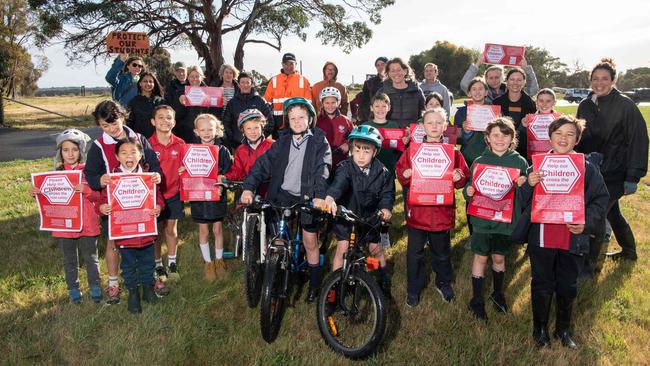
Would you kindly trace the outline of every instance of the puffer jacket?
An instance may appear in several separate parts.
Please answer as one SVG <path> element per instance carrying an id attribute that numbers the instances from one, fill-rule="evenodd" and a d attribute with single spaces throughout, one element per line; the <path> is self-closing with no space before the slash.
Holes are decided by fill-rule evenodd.
<path id="1" fill-rule="evenodd" d="M 165 99 L 157 95 L 152 95 L 150 98 L 143 95 L 136 95 L 130 102 L 128 106 L 129 114 L 126 124 L 128 126 L 136 132 L 147 138 L 151 137 L 155 133 L 155 128 L 151 122 L 153 115 L 154 108 L 159 105 L 165 104 Z"/>
<path id="2" fill-rule="evenodd" d="M 381 162 L 376 159 L 373 160 L 369 168 L 368 174 L 363 173 L 359 167 L 353 162 L 351 156 L 337 167 L 335 176 L 327 191 L 327 195 L 333 197 L 338 204 L 342 205 L 356 213 L 362 216 L 371 214 L 378 209 L 386 209 L 392 211 L 395 198 L 395 194 L 394 179 L 391 173 L 385 168 Z"/>
<path id="3" fill-rule="evenodd" d="M 185 106 L 179 103 L 179 110 L 176 116 L 176 125 L 173 130 L 174 134 L 182 139 L 187 143 L 195 142 L 197 139 L 194 133 L 194 121 L 198 115 L 205 113 L 212 114 L 218 118 L 218 110 L 216 107 L 194 106 Z M 204 87 L 208 85 L 202 82 L 200 86 Z"/>
<path id="4" fill-rule="evenodd" d="M 407 81 L 407 87 L 404 89 L 398 89 L 394 88 L 391 79 L 384 80 L 383 87 L 376 92 L 379 93 L 384 92 L 389 96 L 391 103 L 391 109 L 387 117 L 390 120 L 396 121 L 401 128 L 405 128 L 411 123 L 416 122 L 421 116 L 422 111 L 425 109 L 425 98 L 423 92 L 415 82 L 411 81 Z"/>
<path id="5" fill-rule="evenodd" d="M 253 89 L 250 93 L 243 94 L 241 93 L 236 94 L 225 107 L 222 120 L 225 130 L 226 137 L 225 141 L 226 145 L 235 148 L 243 142 L 244 137 L 238 126 L 238 122 L 239 114 L 245 110 L 250 109 L 257 109 L 267 118 L 267 123 L 263 134 L 267 136 L 271 134 L 274 125 L 273 112 L 268 103 Z"/>

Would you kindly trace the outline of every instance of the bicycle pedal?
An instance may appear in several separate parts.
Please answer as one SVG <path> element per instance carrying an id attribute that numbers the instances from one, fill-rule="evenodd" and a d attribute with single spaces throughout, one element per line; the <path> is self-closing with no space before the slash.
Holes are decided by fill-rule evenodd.
<path id="1" fill-rule="evenodd" d="M 226 259 L 231 259 L 235 257 L 234 252 L 226 251 L 224 251 L 223 254 L 223 258 Z"/>

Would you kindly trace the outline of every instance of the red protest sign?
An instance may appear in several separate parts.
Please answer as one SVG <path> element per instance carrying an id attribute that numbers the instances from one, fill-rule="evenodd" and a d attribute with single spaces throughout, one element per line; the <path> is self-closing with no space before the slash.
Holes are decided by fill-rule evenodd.
<path id="1" fill-rule="evenodd" d="M 482 132 L 486 130 L 488 123 L 496 117 L 501 116 L 501 107 L 497 105 L 473 104 L 469 104 L 467 107 L 467 116 L 468 130 L 474 131 L 478 131 Z"/>
<path id="2" fill-rule="evenodd" d="M 110 181 L 107 186 L 108 202 L 111 206 L 111 210 L 108 221 L 109 225 L 109 239 L 112 240 L 157 235 L 157 226 L 156 217 L 150 213 L 156 208 L 156 186 L 152 181 L 152 177 L 155 173 L 119 173 L 110 175 Z"/>
<path id="3" fill-rule="evenodd" d="M 82 198 L 81 193 L 74 193 L 74 187 L 82 182 L 82 171 L 78 170 L 72 171 L 58 171 L 38 173 L 32 174 L 32 183 L 40 192 L 36 196 L 39 212 L 40 222 L 39 229 L 43 231 L 68 232 L 81 232 L 83 223 L 82 216 Z"/>
<path id="4" fill-rule="evenodd" d="M 475 194 L 471 198 L 468 209 L 468 214 L 477 217 L 493 221 L 511 223 L 514 206 L 515 186 L 515 182 L 520 174 L 519 169 L 476 163 L 474 166 L 472 186 L 475 190 Z"/>
<path id="5" fill-rule="evenodd" d="M 411 160 L 412 173 L 410 186 L 408 196 L 408 205 L 451 205 L 454 201 L 454 188 L 452 176 L 454 167 L 454 145 L 439 143 L 422 143 L 424 144 L 411 143 L 409 147 Z"/>
<path id="6" fill-rule="evenodd" d="M 185 169 L 181 175 L 181 183 L 180 192 L 182 201 L 219 201 L 220 197 L 216 184 L 218 181 L 218 147 L 215 145 L 198 145 L 186 144 L 183 148 L 183 156 L 182 163 Z"/>
<path id="7" fill-rule="evenodd" d="M 146 33 L 138 32 L 114 31 L 109 33 L 106 39 L 106 44 L 108 53 L 123 53 L 131 55 L 145 55 L 149 54 L 150 46 L 149 38 Z"/>
<path id="8" fill-rule="evenodd" d="M 421 124 L 417 123 L 412 123 L 409 125 L 410 133 L 410 140 L 418 144 L 423 142 L 426 134 Z M 458 128 L 454 125 L 448 125 L 446 129 L 443 134 L 443 143 L 452 145 L 456 145 L 458 133 Z"/>
<path id="9" fill-rule="evenodd" d="M 483 62 L 491 64 L 496 64 L 513 66 L 522 64 L 525 52 L 525 47 L 519 46 L 513 46 L 497 44 L 485 44 L 483 55 Z"/>
<path id="10" fill-rule="evenodd" d="M 584 187 L 584 175 L 585 163 L 583 154 L 573 153 L 575 154 L 539 154 L 532 157 L 534 171 L 540 172 L 543 177 L 541 182 L 535 186 L 532 204 L 531 221 L 537 223 L 562 224 L 585 224 Z"/>
<path id="11" fill-rule="evenodd" d="M 551 148 L 548 131 L 549 131 L 548 127 L 553 121 L 562 115 L 558 113 L 540 113 L 536 114 L 529 114 L 525 117 L 527 122 L 527 156 L 530 157 L 536 154 L 544 153 L 548 153 Z"/>
<path id="12" fill-rule="evenodd" d="M 224 87 L 210 87 L 188 86 L 185 87 L 186 106 L 194 106 L 217 107 L 223 107 L 223 101 Z"/>
<path id="13" fill-rule="evenodd" d="M 405 147 L 403 140 L 407 132 L 403 129 L 397 128 L 377 128 L 381 135 L 383 139 L 382 144 L 382 148 L 395 150 L 404 151 Z"/>

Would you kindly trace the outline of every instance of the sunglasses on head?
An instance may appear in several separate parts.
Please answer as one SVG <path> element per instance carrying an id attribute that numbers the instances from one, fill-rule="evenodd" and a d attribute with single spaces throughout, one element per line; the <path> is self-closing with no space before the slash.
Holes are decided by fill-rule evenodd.
<path id="1" fill-rule="evenodd" d="M 134 67 L 143 68 L 144 66 L 145 65 L 134 63 L 132 63 L 131 66 Z"/>

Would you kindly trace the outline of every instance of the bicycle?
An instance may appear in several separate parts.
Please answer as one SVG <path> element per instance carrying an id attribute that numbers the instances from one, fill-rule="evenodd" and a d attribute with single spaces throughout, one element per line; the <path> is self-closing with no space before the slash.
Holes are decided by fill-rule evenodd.
<path id="1" fill-rule="evenodd" d="M 258 195 L 252 205 L 248 205 L 244 208 L 242 232 L 244 235 L 243 239 L 242 260 L 245 265 L 244 285 L 247 303 L 250 308 L 255 308 L 260 300 L 262 288 L 262 284 L 264 272 L 264 265 L 266 261 L 266 239 L 267 235 L 266 220 L 266 209 L 270 206 L 265 203 L 260 203 L 260 198 Z"/>
<path id="2" fill-rule="evenodd" d="M 266 248 L 264 276 L 263 280 L 260 313 L 260 322 L 262 337 L 268 343 L 272 343 L 277 337 L 286 306 L 286 301 L 290 294 L 290 275 L 302 272 L 306 269 L 308 264 L 302 240 L 302 227 L 299 215 L 301 211 L 314 211 L 312 202 L 301 202 L 288 206 L 281 206 L 259 200 L 260 209 L 274 211 L 279 217 L 279 221 L 271 225 L 273 236 L 268 242 Z M 297 215 L 294 236 L 289 225 L 292 217 Z M 319 257 L 322 264 L 323 255 Z"/>
<path id="3" fill-rule="evenodd" d="M 224 223 L 228 230 L 231 243 L 234 235 L 234 251 L 224 251 L 223 255 L 224 259 L 231 259 L 239 257 L 242 254 L 245 229 L 244 225 L 245 221 L 245 212 L 242 205 L 238 203 L 238 195 L 240 195 L 242 190 L 242 182 L 224 179 L 216 184 L 227 190 L 235 192 L 234 202 L 234 206 L 232 209 L 228 209 L 226 216 L 224 219 Z"/>
<path id="4" fill-rule="evenodd" d="M 375 352 L 384 336 L 386 326 L 387 310 L 386 300 L 384 294 L 376 280 L 367 272 L 367 268 L 377 269 L 379 264 L 377 260 L 369 256 L 368 241 L 371 233 L 379 233 L 381 211 L 367 219 L 363 219 L 344 207 L 339 205 L 336 216 L 341 218 L 350 223 L 349 246 L 344 256 L 343 267 L 329 274 L 323 282 L 317 303 L 317 321 L 321 335 L 327 344 L 336 352 L 350 358 L 364 358 Z"/>

